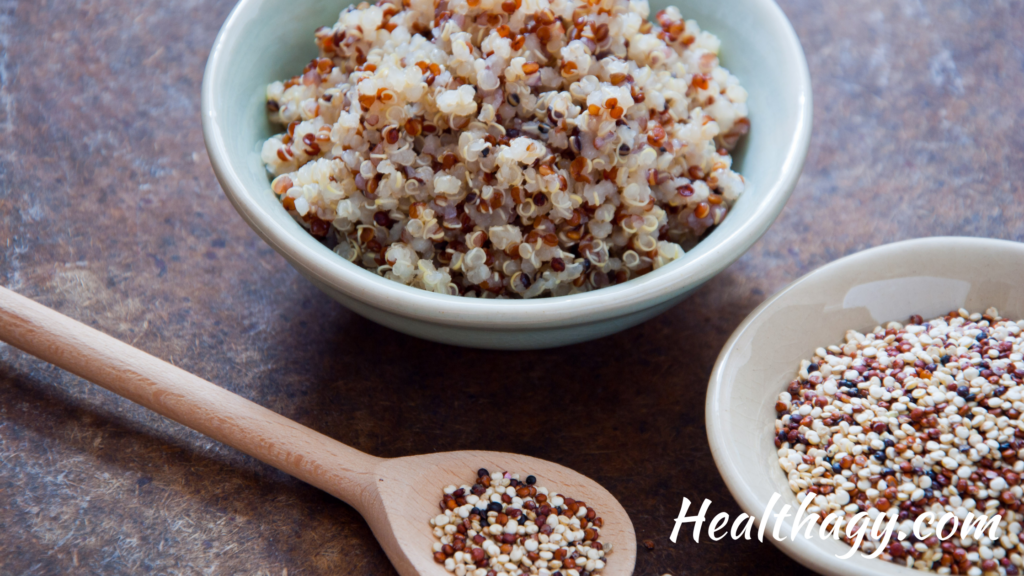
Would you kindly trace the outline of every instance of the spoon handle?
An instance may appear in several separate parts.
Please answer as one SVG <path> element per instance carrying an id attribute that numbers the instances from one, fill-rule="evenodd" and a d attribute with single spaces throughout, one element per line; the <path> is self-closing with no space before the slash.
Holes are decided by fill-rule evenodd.
<path id="1" fill-rule="evenodd" d="M 360 508 L 372 482 L 372 470 L 379 459 L 347 446 L 146 353 L 0 286 L 0 339 L 30 354 L 101 386 L 108 390 L 243 452 Z"/>

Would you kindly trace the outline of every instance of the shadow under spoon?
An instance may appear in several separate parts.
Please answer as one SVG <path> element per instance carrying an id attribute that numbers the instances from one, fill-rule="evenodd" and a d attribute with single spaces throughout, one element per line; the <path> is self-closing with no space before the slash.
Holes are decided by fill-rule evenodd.
<path id="1" fill-rule="evenodd" d="M 598 483 L 564 466 L 522 455 L 484 451 L 459 451 L 385 459 L 372 456 L 341 443 L 0 286 L 0 340 L 249 455 L 322 490 L 353 506 L 364 518 L 401 576 L 450 574 L 432 558 L 434 538 L 429 520 L 439 513 L 438 503 L 446 486 L 464 484 L 479 468 L 535 475 L 554 492 L 570 496 L 598 512 L 604 521 L 600 541 L 613 544 L 614 551 L 605 558 L 604 576 L 626 576 L 632 574 L 636 557 L 636 542 L 632 523 L 620 503 Z"/>

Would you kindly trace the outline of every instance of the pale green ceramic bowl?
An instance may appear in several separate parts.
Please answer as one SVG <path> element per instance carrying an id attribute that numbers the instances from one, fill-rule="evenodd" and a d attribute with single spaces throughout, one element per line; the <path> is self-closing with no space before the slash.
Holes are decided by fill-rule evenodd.
<path id="1" fill-rule="evenodd" d="M 265 115 L 265 87 L 270 82 L 295 75 L 317 53 L 312 39 L 315 28 L 334 23 L 346 0 L 240 0 L 223 26 L 210 53 L 202 89 L 203 133 L 215 173 L 231 202 L 249 225 L 313 284 L 358 314 L 396 330 L 430 340 L 472 347 L 500 349 L 529 349 L 553 347 L 601 337 L 634 326 L 670 308 L 741 256 L 772 224 L 795 187 L 808 149 L 812 114 L 810 77 L 801 45 L 785 15 L 772 0 L 681 0 L 676 3 L 686 18 L 692 18 L 722 40 L 721 60 L 747 88 L 752 129 L 738 153 L 736 166 L 748 181 L 748 189 L 722 224 L 681 260 L 624 284 L 584 294 L 533 300 L 483 300 L 434 294 L 387 280 L 342 259 L 314 239 L 285 212 L 272 192 L 259 153 L 261 142 L 274 132 Z M 658 0 L 651 3 L 652 14 L 669 4 Z"/>

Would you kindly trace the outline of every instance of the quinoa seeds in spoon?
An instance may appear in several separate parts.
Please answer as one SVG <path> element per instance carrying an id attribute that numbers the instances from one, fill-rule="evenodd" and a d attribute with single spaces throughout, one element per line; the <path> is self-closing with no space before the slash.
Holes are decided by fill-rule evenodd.
<path id="1" fill-rule="evenodd" d="M 536 486 L 537 478 L 531 475 L 523 479 L 517 474 L 496 472 L 492 474 L 483 468 L 478 471 L 475 485 L 447 486 L 440 504 L 442 512 L 430 521 L 436 541 L 433 545 L 434 560 L 456 576 L 516 576 L 527 575 L 550 576 L 585 576 L 596 574 L 605 567 L 605 555 L 612 552 L 612 546 L 598 541 L 604 520 L 583 502 L 557 494 L 551 494 L 547 488 Z"/>

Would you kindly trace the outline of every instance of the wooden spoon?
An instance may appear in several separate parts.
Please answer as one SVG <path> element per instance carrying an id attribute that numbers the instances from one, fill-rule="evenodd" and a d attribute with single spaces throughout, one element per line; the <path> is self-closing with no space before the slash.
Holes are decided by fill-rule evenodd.
<path id="1" fill-rule="evenodd" d="M 353 506 L 364 518 L 401 576 L 451 574 L 433 560 L 433 536 L 429 520 L 440 512 L 438 505 L 445 486 L 469 483 L 479 468 L 535 475 L 542 486 L 584 502 L 604 519 L 600 541 L 614 545 L 602 574 L 609 576 L 632 575 L 636 556 L 635 534 L 629 517 L 617 500 L 596 482 L 564 466 L 531 457 L 507 453 L 479 451 L 461 451 L 388 459 L 374 457 L 345 445 L 4 288 L 0 287 L 0 340 L 241 451 L 325 491 Z"/>

